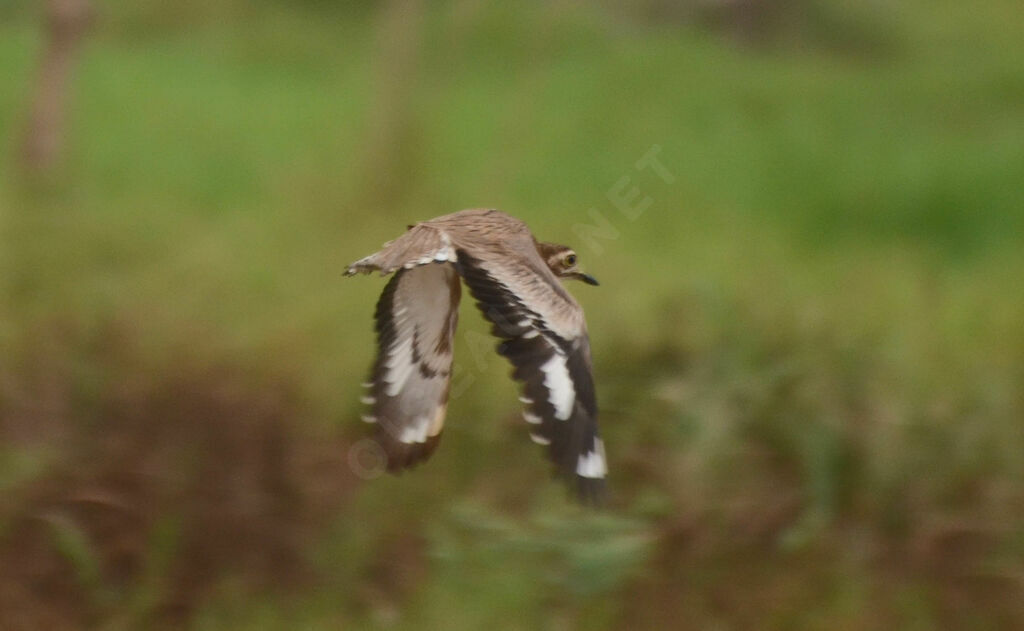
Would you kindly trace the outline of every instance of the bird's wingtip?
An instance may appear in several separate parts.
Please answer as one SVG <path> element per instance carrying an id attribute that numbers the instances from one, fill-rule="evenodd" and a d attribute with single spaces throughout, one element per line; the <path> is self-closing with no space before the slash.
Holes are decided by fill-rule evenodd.
<path id="1" fill-rule="evenodd" d="M 352 276 L 359 273 L 368 274 L 379 267 L 367 259 L 361 259 L 348 265 L 344 273 L 344 276 Z"/>

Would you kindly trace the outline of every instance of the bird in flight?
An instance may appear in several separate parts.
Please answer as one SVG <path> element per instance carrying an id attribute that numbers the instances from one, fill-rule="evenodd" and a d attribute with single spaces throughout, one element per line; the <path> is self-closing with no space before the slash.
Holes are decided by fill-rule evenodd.
<path id="1" fill-rule="evenodd" d="M 350 264 L 345 275 L 378 271 L 391 277 L 377 302 L 375 315 L 378 349 L 364 402 L 373 407 L 363 418 L 377 426 L 376 439 L 386 455 L 388 471 L 400 471 L 427 459 L 437 446 L 445 418 L 451 379 L 454 335 L 461 292 L 460 276 L 499 341 L 496 351 L 512 363 L 512 377 L 522 385 L 523 416 L 534 442 L 544 446 L 557 474 L 571 485 L 583 502 L 596 503 L 603 497 L 607 468 L 603 444 L 599 436 L 589 340 L 582 308 L 562 285 L 562 279 L 577 279 L 596 286 L 598 281 L 580 270 L 576 253 L 566 246 L 537 241 L 523 222 L 498 210 L 473 208 L 411 225 L 403 235 L 385 244 L 382 250 Z"/>

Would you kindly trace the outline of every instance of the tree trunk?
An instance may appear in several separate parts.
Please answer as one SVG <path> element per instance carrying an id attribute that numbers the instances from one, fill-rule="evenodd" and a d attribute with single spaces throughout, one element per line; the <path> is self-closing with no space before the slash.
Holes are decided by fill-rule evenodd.
<path id="1" fill-rule="evenodd" d="M 46 0 L 45 24 L 47 41 L 37 76 L 32 104 L 22 144 L 22 155 L 23 167 L 27 172 L 35 174 L 49 172 L 61 159 L 65 142 L 68 94 L 71 73 L 77 59 L 82 38 L 89 28 L 93 14 L 91 0 Z"/>
<path id="2" fill-rule="evenodd" d="M 367 125 L 367 135 L 362 182 L 362 193 L 373 206 L 393 204 L 405 197 L 414 186 L 419 174 L 421 121 L 416 101 L 426 14 L 426 3 L 422 0 L 391 0 L 382 8 L 378 39 L 378 49 L 374 65 L 374 81 L 372 107 Z"/>

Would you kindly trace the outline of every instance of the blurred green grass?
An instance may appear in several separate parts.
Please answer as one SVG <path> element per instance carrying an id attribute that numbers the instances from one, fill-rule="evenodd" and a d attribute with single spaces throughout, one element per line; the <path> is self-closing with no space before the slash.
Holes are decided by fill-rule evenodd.
<path id="1" fill-rule="evenodd" d="M 70 156 L 55 180 L 39 188 L 18 181 L 14 149 L 40 41 L 31 11 L 14 9 L 0 25 L 0 145 L 5 147 L 0 188 L 5 299 L 0 304 L 0 413 L 8 440 L 0 452 L 1 534 L 51 509 L 74 545 L 52 544 L 87 579 L 68 591 L 91 595 L 66 619 L 129 629 L 153 620 L 186 620 L 196 629 L 367 626 L 471 628 L 569 627 L 926 628 L 947 624 L 997 629 L 1021 622 L 1024 491 L 1024 298 L 1019 290 L 1024 259 L 1024 76 L 1019 65 L 1024 31 L 1016 1 L 989 0 L 979 4 L 901 2 L 872 16 L 884 40 L 836 50 L 799 41 L 758 51 L 684 24 L 630 22 L 585 4 L 440 3 L 424 10 L 261 3 L 107 3 L 76 76 Z M 525 219 L 541 238 L 575 243 L 602 288 L 572 287 L 587 311 L 612 474 L 613 502 L 608 515 L 588 515 L 568 504 L 519 426 L 515 394 L 471 304 L 464 305 L 457 361 L 470 380 L 451 406 L 444 444 L 426 467 L 398 478 L 346 483 L 344 440 L 331 460 L 328 436 L 358 439 L 358 385 L 372 357 L 370 316 L 381 282 L 340 277 L 345 264 L 372 251 L 407 223 L 470 206 L 496 206 Z M 192 506 L 186 480 L 203 476 L 222 448 L 255 432 L 257 444 L 223 456 L 225 493 L 280 496 L 261 467 L 280 472 L 299 498 L 294 522 L 276 517 L 239 540 L 294 550 L 312 575 L 263 586 L 257 558 L 207 571 L 199 594 L 174 588 L 187 558 L 203 556 L 206 503 Z M 98 527 L 65 496 L 97 486 L 120 499 L 154 497 L 128 576 L 146 576 L 137 592 L 124 585 Z M 102 442 L 122 430 L 157 460 L 155 490 L 133 494 L 110 482 L 123 452 Z M 607 194 L 625 175 L 653 204 L 635 221 L 617 211 Z M 176 421 L 207 443 L 190 447 L 186 435 L 157 448 L 140 438 Z M 227 530 L 274 513 L 277 499 L 224 516 Z M 606 218 L 616 236 L 580 243 L 577 224 L 594 224 L 591 208 Z M 655 144 L 673 183 L 634 165 Z M 90 453 L 112 454 L 109 472 L 79 473 Z M 121 425 L 107 419 L 135 406 L 148 413 Z M 192 408 L 214 428 L 204 434 L 187 422 Z M 283 431 L 284 466 L 266 454 Z"/>

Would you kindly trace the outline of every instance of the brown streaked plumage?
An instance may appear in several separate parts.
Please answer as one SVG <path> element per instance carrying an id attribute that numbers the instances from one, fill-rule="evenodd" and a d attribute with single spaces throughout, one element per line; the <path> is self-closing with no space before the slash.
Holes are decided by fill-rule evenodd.
<path id="1" fill-rule="evenodd" d="M 513 377 L 523 385 L 524 418 L 530 425 L 531 439 L 545 446 L 559 476 L 572 483 L 584 501 L 595 501 L 603 494 L 606 465 L 603 445 L 597 432 L 597 409 L 592 377 L 589 341 L 582 309 L 562 285 L 561 278 L 579 279 L 596 286 L 597 282 L 579 269 L 576 253 L 566 246 L 536 241 L 524 223 L 495 209 L 466 210 L 416 224 L 378 252 L 352 263 L 345 274 L 378 271 L 383 275 L 394 273 L 375 308 L 379 351 L 365 400 L 373 409 L 364 419 L 377 424 L 377 438 L 387 454 L 389 471 L 401 470 L 428 458 L 439 440 L 447 405 L 461 277 L 500 341 L 496 350 L 513 364 Z"/>

